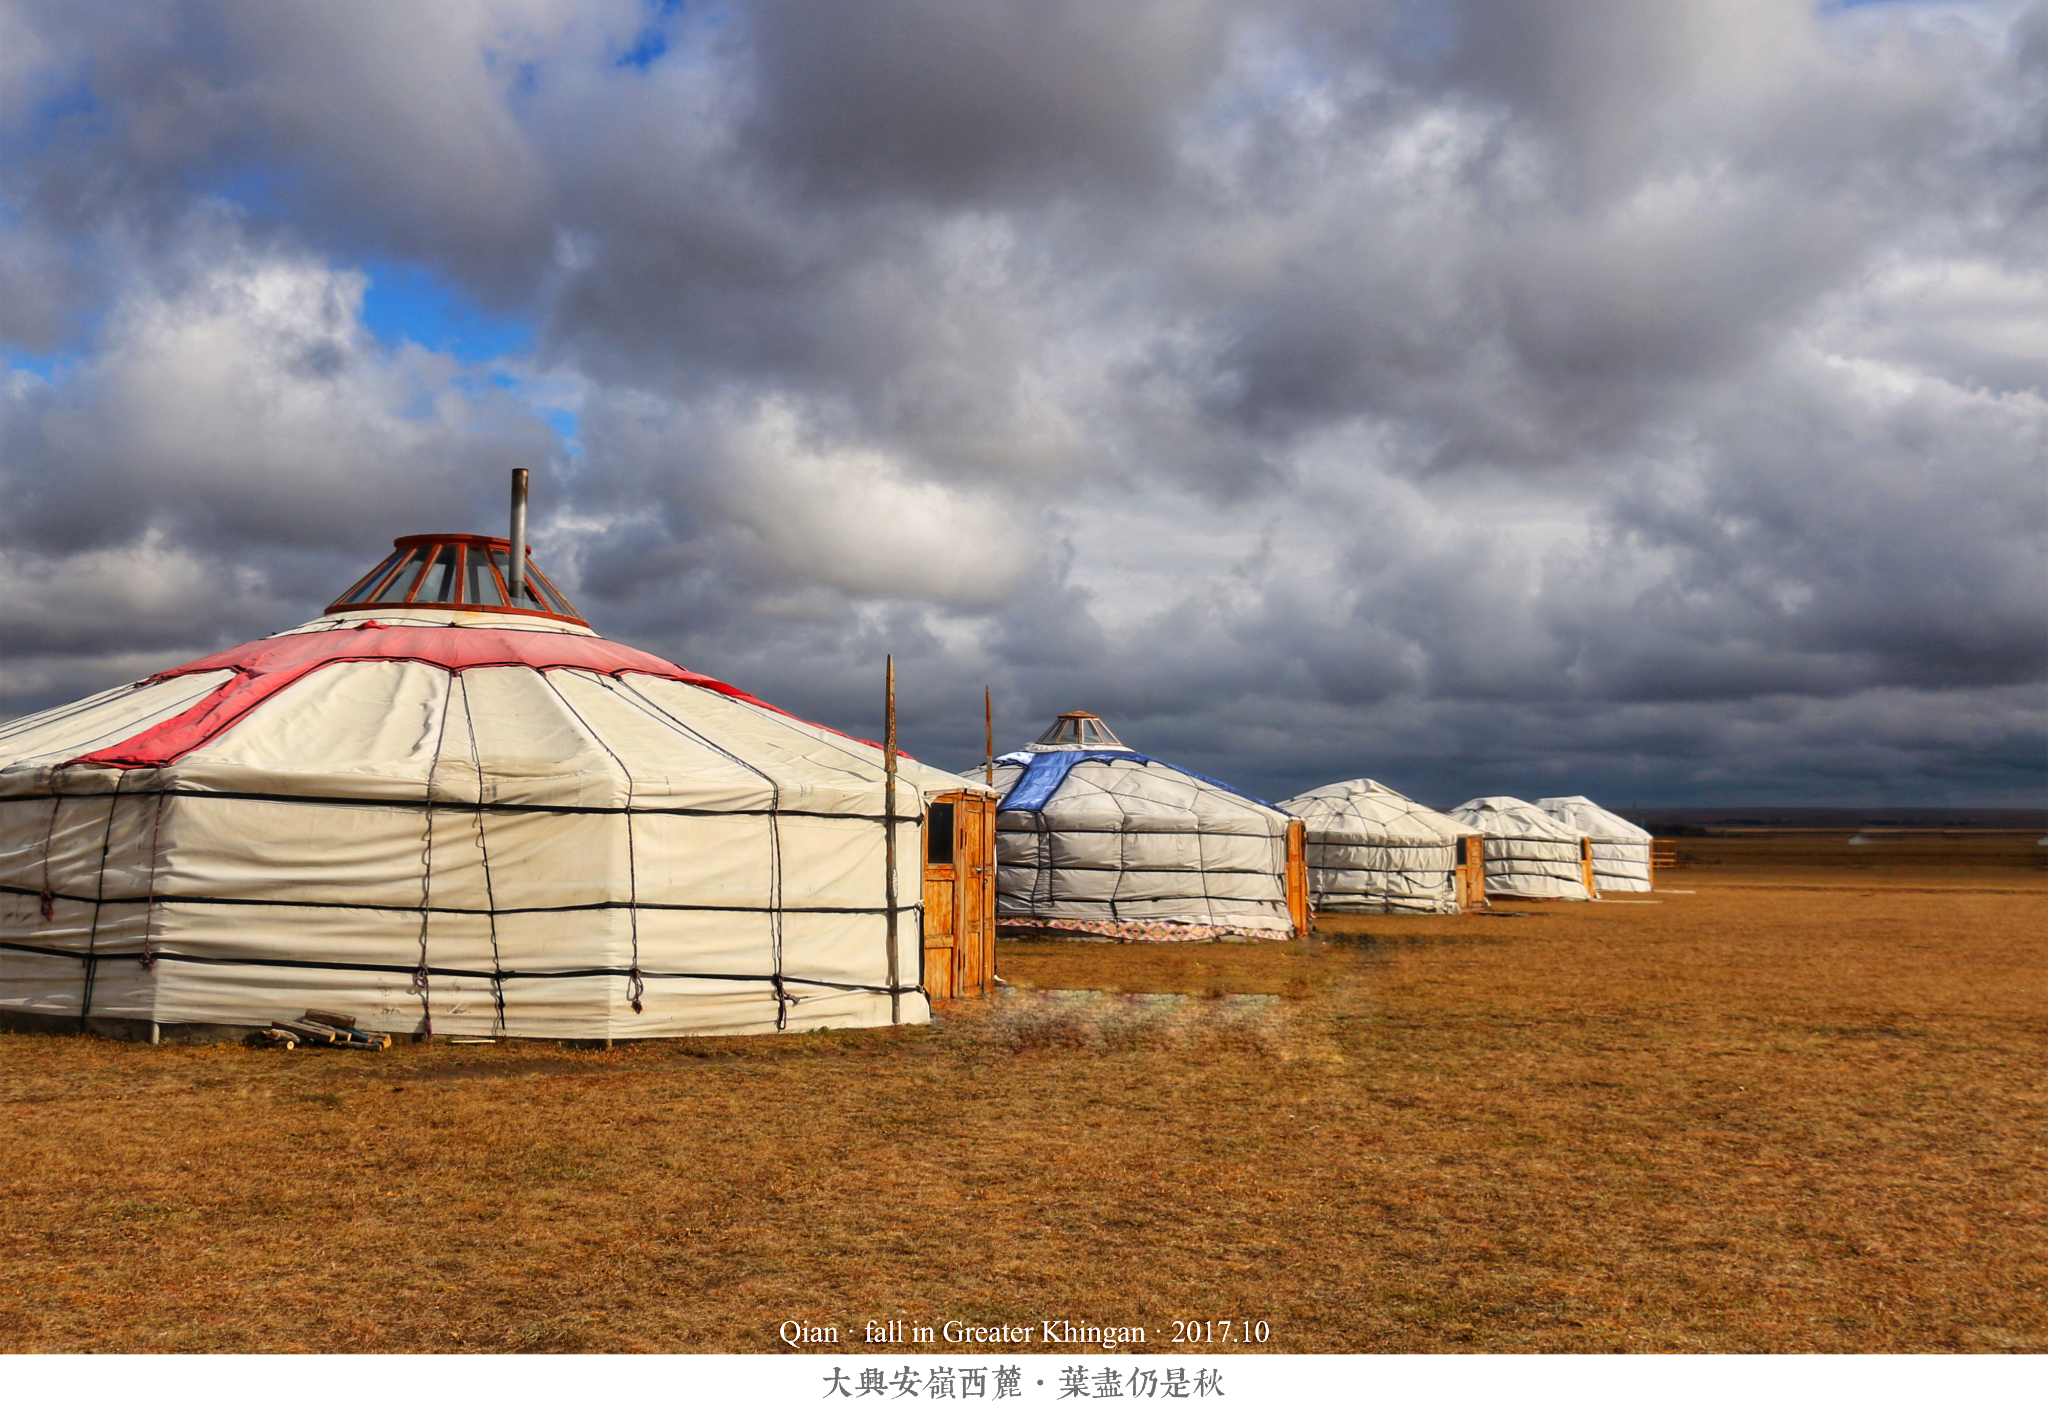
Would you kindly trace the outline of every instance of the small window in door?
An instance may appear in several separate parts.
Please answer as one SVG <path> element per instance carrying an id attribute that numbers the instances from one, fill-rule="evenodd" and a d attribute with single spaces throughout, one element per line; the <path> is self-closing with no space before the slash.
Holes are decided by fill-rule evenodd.
<path id="1" fill-rule="evenodd" d="M 1462 867 L 1468 865 L 1468 840 L 1460 838 L 1455 841 L 1455 865 Z"/>
<path id="2" fill-rule="evenodd" d="M 928 809 L 927 830 L 927 864 L 934 866 L 949 866 L 955 863 L 954 839 L 955 807 L 952 802 L 942 801 L 931 804 Z"/>

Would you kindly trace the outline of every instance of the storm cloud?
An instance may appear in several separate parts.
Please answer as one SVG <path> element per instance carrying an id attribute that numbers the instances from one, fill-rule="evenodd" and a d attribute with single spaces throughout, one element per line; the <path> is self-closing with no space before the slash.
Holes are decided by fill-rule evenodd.
<path id="1" fill-rule="evenodd" d="M 499 525 L 506 467 L 536 469 L 535 553 L 601 629 L 851 731 L 876 729 L 881 655 L 898 656 L 908 746 L 944 766 L 978 758 L 981 685 L 993 685 L 1003 745 L 1078 703 L 1142 746 L 1271 796 L 1367 774 L 1428 800 L 1583 793 L 1618 803 L 2040 804 L 2048 775 L 2048 6 L 1994 3 L 1281 0 L 867 0 L 863 3 L 485 0 L 321 6 L 229 0 L 0 0 L 0 709 L 25 712 L 308 617 L 404 532 Z"/>

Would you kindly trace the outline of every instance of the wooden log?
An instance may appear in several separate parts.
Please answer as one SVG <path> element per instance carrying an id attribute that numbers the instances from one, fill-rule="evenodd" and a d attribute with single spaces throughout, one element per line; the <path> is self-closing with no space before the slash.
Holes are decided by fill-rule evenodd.
<path id="1" fill-rule="evenodd" d="M 897 776 L 896 713 L 893 655 L 885 657 L 885 708 L 883 758 L 884 768 L 885 900 L 886 907 L 885 950 L 892 1026 L 901 1022 L 899 954 L 897 841 L 896 824 Z M 922 816 L 923 802 L 920 792 L 920 812 Z"/>
<path id="2" fill-rule="evenodd" d="M 324 1042 L 331 1042 L 337 1034 L 331 1027 L 302 1021 L 272 1023 L 272 1028 L 292 1032 L 303 1039 Z"/>
<path id="3" fill-rule="evenodd" d="M 354 1016 L 325 1010 L 308 1010 L 301 1015 L 304 1020 L 340 1029 L 354 1029 L 357 1020 Z"/>

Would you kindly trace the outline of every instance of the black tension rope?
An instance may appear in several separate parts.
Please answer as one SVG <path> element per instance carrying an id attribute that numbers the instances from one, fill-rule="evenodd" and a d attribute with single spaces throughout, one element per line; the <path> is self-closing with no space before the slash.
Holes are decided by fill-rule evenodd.
<path id="1" fill-rule="evenodd" d="M 160 960 L 229 967 L 253 967 L 285 970 L 336 971 L 358 974 L 399 974 L 412 981 L 412 970 L 400 965 L 346 961 L 226 956 L 166 949 L 153 954 Z M 543 970 L 506 969 L 502 975 L 509 979 L 559 980 L 599 977 L 626 977 L 630 969 L 613 965 Z M 658 979 L 750 983 L 770 983 L 769 975 L 757 973 L 720 973 L 647 970 L 643 976 Z M 83 960 L 87 955 L 82 950 L 0 940 L 0 950 L 52 958 Z M 787 982 L 835 991 L 886 994 L 890 990 L 885 986 L 792 976 Z M 494 976 L 491 970 L 439 966 L 432 970 L 436 976 L 487 981 Z M 143 956 L 140 952 L 99 953 L 102 962 L 137 961 Z M 899 989 L 899 996 L 917 993 L 918 988 Z"/>
<path id="2" fill-rule="evenodd" d="M 51 809 L 46 825 L 46 833 L 42 856 L 42 889 L 40 899 L 40 915 L 47 923 L 54 919 L 54 898 L 52 890 L 50 862 L 55 829 L 62 798 L 57 789 L 56 780 L 59 767 L 52 767 L 48 777 L 51 790 Z"/>
<path id="3" fill-rule="evenodd" d="M 153 946 L 153 913 L 156 896 L 156 885 L 161 824 L 164 808 L 163 780 L 168 773 L 168 767 L 157 767 L 159 788 L 155 798 L 149 859 L 143 928 L 143 942 L 140 962 L 145 972 L 153 972 L 156 958 Z"/>
<path id="4" fill-rule="evenodd" d="M 115 817 L 121 803 L 121 795 L 129 769 L 124 767 L 118 772 L 114 793 L 109 797 L 107 814 L 86 949 L 79 1018 L 81 1030 L 85 1029 L 89 1016 L 98 967 L 97 949 L 97 933 L 105 900 L 105 878 Z"/>
<path id="5" fill-rule="evenodd" d="M 434 1034 L 431 999 L 431 975 L 428 964 L 429 928 L 432 910 L 432 895 L 435 780 L 444 745 L 449 708 L 458 673 L 450 668 L 442 706 L 436 741 L 425 784 L 422 860 L 423 866 L 419 932 L 418 936 L 420 956 L 413 974 L 413 982 L 421 996 L 424 1034 L 430 1043 Z"/>
<path id="6" fill-rule="evenodd" d="M 1031 812 L 1039 823 L 1034 836 L 1035 858 L 1031 902 L 1033 908 L 1049 914 L 1053 906 L 1051 829 L 1044 808 Z"/>
<path id="7" fill-rule="evenodd" d="M 770 980 L 777 1005 L 777 1031 L 786 1030 L 788 1008 L 802 999 L 787 992 L 783 969 L 784 931 L 784 895 L 782 858 L 780 784 L 773 776 L 684 723 L 681 719 L 624 682 L 623 674 L 604 683 L 627 704 L 759 778 L 770 788 L 770 805 L 767 812 L 770 835 L 770 889 L 769 918 L 772 971 Z"/>
<path id="8" fill-rule="evenodd" d="M 588 739 L 613 760 L 624 778 L 626 794 L 625 819 L 629 880 L 628 912 L 631 955 L 631 965 L 628 975 L 628 1001 L 635 1015 L 644 1013 L 644 981 L 639 962 L 637 871 L 634 832 L 634 777 L 625 762 L 593 728 L 588 720 L 548 677 L 544 671 L 540 676 L 557 700 L 582 727 Z M 599 686 L 607 684 L 599 673 Z"/>
<path id="9" fill-rule="evenodd" d="M 318 795 L 169 786 L 160 792 L 168 798 L 237 801 L 241 802 L 403 810 L 409 812 L 418 809 L 418 799 L 381 796 Z M 510 807 L 486 803 L 483 810 L 564 816 L 592 816 L 625 815 L 624 807 L 580 805 L 525 805 Z M 698 807 L 635 807 L 634 815 L 697 818 L 770 815 L 769 809 L 718 809 Z M 880 822 L 883 815 L 862 811 L 805 810 L 785 807 L 776 812 L 782 818 Z M 53 798 L 46 791 L 26 794 L 0 794 L 0 804 L 35 803 Z M 473 812 L 480 806 L 474 802 L 452 799 L 437 801 L 440 810 Z M 70 800 L 97 798 L 112 793 L 104 791 L 76 791 L 61 797 Z"/>
<path id="10" fill-rule="evenodd" d="M 465 679 L 461 684 L 472 758 L 476 766 L 478 783 L 474 824 L 486 894 L 488 925 L 493 967 L 491 981 L 498 1036 L 508 1036 L 503 966 L 501 957 L 494 890 L 485 825 L 484 805 L 486 788 L 482 751 L 478 741 L 467 684 Z"/>

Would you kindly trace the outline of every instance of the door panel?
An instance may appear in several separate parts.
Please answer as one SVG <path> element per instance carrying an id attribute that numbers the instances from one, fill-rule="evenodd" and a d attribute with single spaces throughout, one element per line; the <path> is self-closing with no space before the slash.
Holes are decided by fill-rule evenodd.
<path id="1" fill-rule="evenodd" d="M 1307 866 L 1305 860 L 1305 824 L 1299 820 L 1290 822 L 1287 828 L 1286 849 L 1287 857 L 1285 882 L 1289 915 L 1297 936 L 1307 935 L 1310 924 Z"/>
<path id="2" fill-rule="evenodd" d="M 994 801 L 981 797 L 963 797 L 958 813 L 959 837 L 956 859 L 959 870 L 959 939 L 957 988 L 963 994 L 979 995 L 992 989 L 994 970 Z"/>
<path id="3" fill-rule="evenodd" d="M 1460 853 L 1455 871 L 1456 899 L 1460 910 L 1480 909 L 1486 906 L 1484 836 L 1465 836 L 1460 842 Z"/>
<path id="4" fill-rule="evenodd" d="M 951 871 L 928 868 L 926 874 L 924 904 L 925 908 L 924 943 L 925 948 L 951 948 L 956 944 L 957 887 Z"/>
<path id="5" fill-rule="evenodd" d="M 924 953 L 924 989 L 931 1000 L 944 1000 L 956 996 L 953 969 L 953 950 L 948 948 L 927 948 Z"/>

